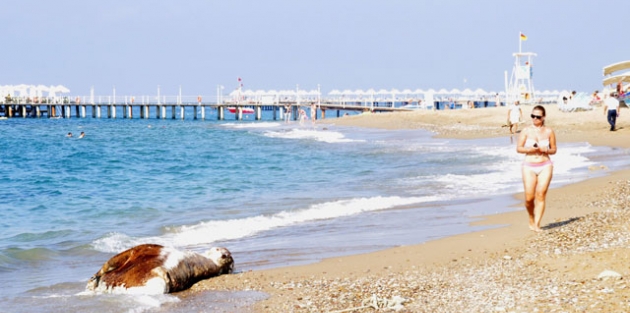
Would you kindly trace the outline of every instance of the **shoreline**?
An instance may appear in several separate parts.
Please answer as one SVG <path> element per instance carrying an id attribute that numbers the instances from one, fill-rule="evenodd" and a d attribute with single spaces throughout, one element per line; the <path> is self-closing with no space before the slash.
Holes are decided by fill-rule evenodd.
<path id="1" fill-rule="evenodd" d="M 623 199 L 615 202 L 608 201 L 622 194 L 616 190 L 627 188 L 630 170 L 623 169 L 600 176 L 549 190 L 547 210 L 543 219 L 544 233 L 536 234 L 528 230 L 526 214 L 523 210 L 484 216 L 472 225 L 493 225 L 498 227 L 365 254 L 336 257 L 308 265 L 285 267 L 222 276 L 198 283 L 191 289 L 192 293 L 204 290 L 251 290 L 266 292 L 271 297 L 255 304 L 252 309 L 257 312 L 272 311 L 322 312 L 374 305 L 393 305 L 400 299 L 407 299 L 399 304 L 404 311 L 509 311 L 528 312 L 534 309 L 552 309 L 577 310 L 595 305 L 610 311 L 629 310 L 630 303 L 615 299 L 630 296 L 630 291 L 615 280 L 600 280 L 595 277 L 607 268 L 627 277 L 630 273 L 623 260 L 630 255 L 620 242 L 616 247 L 608 242 L 610 234 L 597 237 L 603 224 L 606 231 L 623 230 L 628 219 L 618 218 L 611 222 L 609 214 L 627 214 L 622 209 L 628 205 Z M 464 139 L 502 137 L 509 136 L 507 128 L 503 127 L 508 107 L 482 109 L 358 115 L 341 118 L 330 124 L 348 126 L 393 129 L 425 129 L 435 132 L 437 137 Z M 629 149 L 630 145 L 624 136 L 628 119 L 623 112 L 618 122 L 618 131 L 610 132 L 600 107 L 590 111 L 566 113 L 560 112 L 553 106 L 546 106 L 548 124 L 556 133 L 559 149 L 563 142 L 588 142 L 592 145 Z M 515 206 L 521 206 L 522 194 L 515 194 Z M 527 116 L 532 107 L 523 106 L 523 115 Z M 580 292 L 578 288 L 593 290 L 589 293 Z M 589 247 L 581 247 L 579 243 L 589 243 Z M 599 244 L 609 248 L 591 248 Z M 623 238 L 616 232 L 612 238 Z M 569 246 L 578 248 L 561 250 Z M 549 292 L 549 288 L 555 288 L 556 292 Z"/>

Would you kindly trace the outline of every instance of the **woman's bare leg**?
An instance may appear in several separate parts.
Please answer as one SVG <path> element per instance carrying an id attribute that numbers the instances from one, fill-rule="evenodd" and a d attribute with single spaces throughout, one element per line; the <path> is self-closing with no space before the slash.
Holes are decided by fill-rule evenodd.
<path id="1" fill-rule="evenodd" d="M 538 176 L 538 182 L 536 186 L 535 196 L 535 200 L 536 198 L 534 212 L 535 218 L 535 228 L 540 229 L 540 225 L 546 206 L 546 196 L 553 174 L 553 166 L 547 166 Z"/>
<path id="2" fill-rule="evenodd" d="M 525 199 L 525 207 L 528 213 L 529 217 L 529 229 L 535 231 L 540 231 L 536 225 L 535 214 L 535 204 L 536 188 L 538 177 L 534 172 L 524 165 L 522 168 L 522 175 L 524 187 Z"/>

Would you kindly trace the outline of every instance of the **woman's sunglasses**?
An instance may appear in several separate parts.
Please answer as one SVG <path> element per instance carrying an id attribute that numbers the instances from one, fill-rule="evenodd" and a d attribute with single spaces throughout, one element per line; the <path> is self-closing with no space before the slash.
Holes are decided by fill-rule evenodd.
<path id="1" fill-rule="evenodd" d="M 540 116 L 532 114 L 530 115 L 532 119 L 540 119 L 538 120 L 542 119 L 543 116 Z"/>

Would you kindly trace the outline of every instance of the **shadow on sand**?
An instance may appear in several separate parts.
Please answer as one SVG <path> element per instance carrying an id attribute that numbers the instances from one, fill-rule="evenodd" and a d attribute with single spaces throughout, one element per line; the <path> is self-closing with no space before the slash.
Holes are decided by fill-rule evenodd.
<path id="1" fill-rule="evenodd" d="M 583 217 L 574 217 L 567 220 L 558 222 L 551 223 L 540 228 L 547 230 L 548 230 L 564 226 L 573 222 L 579 221 Z"/>

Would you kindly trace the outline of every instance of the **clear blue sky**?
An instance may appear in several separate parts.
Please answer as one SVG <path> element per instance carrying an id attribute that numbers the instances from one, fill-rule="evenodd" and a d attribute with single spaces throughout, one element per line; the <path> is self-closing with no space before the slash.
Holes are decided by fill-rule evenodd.
<path id="1" fill-rule="evenodd" d="M 537 90 L 562 89 L 585 91 L 601 89 L 602 66 L 630 59 L 630 41 L 626 39 L 625 14 L 630 8 L 630 3 L 621 0 L 595 1 L 542 0 L 524 1 L 494 0 L 481 1 L 365 0 L 249 0 L 239 1 L 189 0 L 185 1 L 139 0 L 116 0 L 98 1 L 76 0 L 3 0 L 0 6 L 3 18 L 0 27 L 2 39 L 0 84 L 24 84 L 65 85 L 75 94 L 87 95 L 92 85 L 97 95 L 110 94 L 114 85 L 118 95 L 155 94 L 158 84 L 165 95 L 176 95 L 181 84 L 184 95 L 216 95 L 216 85 L 225 85 L 226 93 L 235 88 L 237 77 L 242 77 L 245 89 L 294 89 L 298 83 L 301 89 L 316 89 L 319 83 L 324 94 L 336 89 L 399 89 L 480 88 L 499 91 L 504 87 L 504 71 L 511 72 L 513 61 L 512 53 L 518 51 L 519 31 L 528 36 L 522 50 L 538 53 L 534 61 L 534 84 Z"/>

